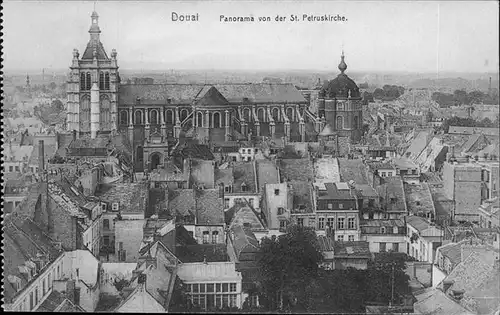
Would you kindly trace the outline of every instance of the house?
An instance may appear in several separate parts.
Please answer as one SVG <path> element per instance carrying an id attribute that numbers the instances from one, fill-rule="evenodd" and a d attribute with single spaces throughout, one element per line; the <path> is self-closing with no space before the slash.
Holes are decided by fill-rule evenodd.
<path id="1" fill-rule="evenodd" d="M 235 162 L 225 169 L 217 169 L 215 172 L 215 182 L 218 187 L 222 186 L 224 194 L 224 209 L 229 209 L 235 204 L 246 200 L 250 205 L 256 209 L 260 209 L 259 201 L 260 197 L 257 181 L 256 165 L 255 162 L 250 163 L 246 162 Z"/>
<path id="2" fill-rule="evenodd" d="M 215 161 L 211 160 L 207 160 L 191 158 L 189 160 L 189 167 L 190 171 L 189 180 L 189 188 L 196 187 L 207 189 L 215 189 L 215 180 L 214 176 L 215 172 Z"/>
<path id="3" fill-rule="evenodd" d="M 367 164 L 371 173 L 378 176 L 382 179 L 382 183 L 384 178 L 388 177 L 392 177 L 396 176 L 396 169 L 395 165 L 391 162 L 387 161 L 367 161 Z"/>
<path id="4" fill-rule="evenodd" d="M 443 139 L 438 137 L 434 137 L 421 152 L 417 157 L 408 161 L 414 161 L 411 163 L 417 166 L 417 171 L 424 172 L 430 172 L 439 171 L 442 167 L 443 163 L 446 159 L 448 151 L 448 146 L 444 143 Z M 411 170 L 406 174 L 411 174 Z M 404 161 L 404 158 L 399 159 Z"/>
<path id="5" fill-rule="evenodd" d="M 370 252 L 375 253 L 390 251 L 406 253 L 406 229 L 405 222 L 401 219 L 396 219 L 394 220 L 364 220 L 360 222 L 361 234 L 360 240 L 368 242 Z"/>
<path id="6" fill-rule="evenodd" d="M 61 293 L 65 292 L 73 297 L 71 301 L 82 308 L 87 312 L 91 312 L 95 311 L 100 295 L 100 286 L 101 266 L 99 261 L 89 250 L 77 250 L 65 253 L 62 270 L 63 274 L 62 279 L 53 281 L 53 290 Z"/>
<path id="7" fill-rule="evenodd" d="M 436 217 L 436 211 L 432 197 L 430 189 L 427 183 L 423 182 L 422 183 L 412 184 L 404 183 L 405 198 L 407 203 L 407 207 L 409 214 L 414 215 L 425 217 L 433 222 Z"/>
<path id="8" fill-rule="evenodd" d="M 255 163 L 256 177 L 258 192 L 262 193 L 266 184 L 276 184 L 280 183 L 280 178 L 279 169 L 274 161 L 266 160 L 256 160 Z"/>
<path id="9" fill-rule="evenodd" d="M 11 216 L 4 218 L 3 229 L 3 244 L 4 266 L 3 274 L 4 278 L 3 287 L 4 308 L 8 311 L 33 311 L 38 309 L 51 294 L 53 281 L 63 278 L 62 270 L 65 253 L 59 243 L 55 242 L 34 222 L 28 218 Z"/>
<path id="10" fill-rule="evenodd" d="M 3 194 L 4 202 L 4 213 L 9 213 L 13 212 L 16 207 L 21 204 L 21 203 L 28 195 L 30 188 L 30 181 L 26 180 L 28 179 L 24 177 L 21 179 L 5 179 L 4 186 Z"/>
<path id="11" fill-rule="evenodd" d="M 34 147 L 29 145 L 9 144 L 4 145 L 4 156 L 3 160 L 4 166 L 4 172 L 9 173 L 19 174 L 26 173 L 30 171 L 29 167 L 29 159 L 32 154 Z M 31 171 L 36 172 L 37 168 Z"/>
<path id="12" fill-rule="evenodd" d="M 197 306 L 204 310 L 215 309 L 226 307 L 234 307 L 241 308 L 243 303 L 242 282 L 242 277 L 241 272 L 236 271 L 236 266 L 234 262 L 203 262 L 199 263 L 185 263 L 178 265 L 177 274 L 185 286 L 188 299 L 194 306 Z"/>
<path id="13" fill-rule="evenodd" d="M 100 185 L 96 195 L 100 199 L 103 208 L 102 223 L 103 237 L 102 241 L 103 245 L 107 247 L 106 251 L 110 254 L 110 261 L 115 262 L 119 261 L 124 262 L 131 262 L 136 261 L 141 242 L 143 238 L 143 228 L 146 210 L 148 206 L 148 190 L 146 182 L 136 182 L 132 183 L 121 183 Z"/>
<path id="14" fill-rule="evenodd" d="M 132 312 L 140 312 L 163 313 L 168 312 L 169 305 L 177 275 L 179 261 L 173 253 L 159 241 L 155 241 L 144 251 L 140 255 L 136 268 L 133 272 L 133 276 L 128 286 L 123 289 L 123 299 L 114 311 L 119 313 Z"/>
<path id="15" fill-rule="evenodd" d="M 408 212 L 405 194 L 404 191 L 404 185 L 403 180 L 399 177 L 392 177 L 390 178 L 386 178 L 385 183 L 377 187 L 376 188 L 378 196 L 379 194 L 382 219 L 398 219 L 404 217 Z"/>
<path id="16" fill-rule="evenodd" d="M 428 288 L 415 295 L 416 300 L 417 300 L 414 304 L 414 312 L 417 314 L 430 314 L 430 313 L 438 315 L 475 315 L 459 304 L 455 302 L 452 298 L 448 296 L 440 290 L 433 288 Z"/>
<path id="17" fill-rule="evenodd" d="M 407 254 L 419 261 L 426 261 L 430 263 L 434 262 L 436 249 L 442 244 L 444 234 L 442 229 L 435 226 L 424 218 L 416 216 L 408 216 L 406 219 L 407 234 L 406 232 Z"/>
<path id="18" fill-rule="evenodd" d="M 496 198 L 485 201 L 479 208 L 479 226 L 483 228 L 491 228 L 500 227 L 500 200 L 497 196 Z"/>
<path id="19" fill-rule="evenodd" d="M 373 257 L 370 251 L 368 242 L 362 241 L 350 241 L 346 242 L 340 241 L 334 242 L 334 262 L 335 266 L 334 269 L 342 269 L 353 268 L 365 270 L 368 268 L 368 261 Z"/>
<path id="20" fill-rule="evenodd" d="M 171 160 L 166 160 L 163 165 L 156 169 L 152 170 L 149 176 L 149 181 L 153 188 L 159 188 L 180 189 L 184 189 L 188 188 L 189 180 L 189 170 L 187 160 L 185 164 L 184 170 L 179 169 Z"/>
<path id="21" fill-rule="evenodd" d="M 284 231 L 290 221 L 292 208 L 292 198 L 287 183 L 281 183 L 277 184 L 266 184 L 264 187 L 262 206 L 262 211 L 264 215 L 265 221 L 269 230 L 277 230 Z"/>
<path id="22" fill-rule="evenodd" d="M 483 315 L 496 313 L 500 308 L 500 287 L 498 284 L 500 280 L 500 265 L 498 257 L 498 251 L 490 247 L 478 248 L 473 245 L 462 247 L 462 260 L 438 286 L 437 289 L 442 291 L 445 295 L 464 308 L 473 314 Z"/>
<path id="23" fill-rule="evenodd" d="M 393 162 L 396 169 L 396 175 L 400 175 L 404 182 L 411 184 L 416 184 L 420 182 L 420 173 L 419 166 L 414 163 L 410 160 L 406 158 L 397 158 L 393 160 Z"/>
<path id="24" fill-rule="evenodd" d="M 253 232 L 257 239 L 260 241 L 260 239 L 268 234 L 267 224 L 264 220 L 264 216 L 262 212 L 258 212 L 247 204 L 243 203 L 236 204 L 228 210 L 224 212 L 226 226 L 230 229 L 235 226 L 243 226 L 248 225 L 249 229 Z"/>
<path id="25" fill-rule="evenodd" d="M 225 242 L 224 227 L 225 229 L 225 221 L 223 207 L 223 195 L 221 189 L 193 189 L 196 210 L 195 215 L 196 220 L 195 225 L 194 237 L 198 242 L 200 244 L 207 244 L 209 243 L 216 244 Z"/>
<path id="26" fill-rule="evenodd" d="M 254 234 L 251 230 L 249 225 L 244 226 L 238 225 L 233 225 L 230 230 L 228 234 L 227 243 L 228 253 L 232 261 L 238 264 L 248 262 L 256 262 L 259 249 L 259 242 Z"/>
<path id="27" fill-rule="evenodd" d="M 357 196 L 355 190 L 350 187 L 347 183 L 324 183 L 325 190 L 316 188 L 316 213 L 318 220 L 318 230 L 326 230 L 334 233 L 335 239 L 339 241 L 350 241 L 348 242 L 358 241 L 360 236 L 359 217 L 359 212 Z M 311 224 L 311 220 L 309 220 L 309 226 L 315 226 L 315 224 Z M 299 225 L 302 223 L 297 221 Z"/>

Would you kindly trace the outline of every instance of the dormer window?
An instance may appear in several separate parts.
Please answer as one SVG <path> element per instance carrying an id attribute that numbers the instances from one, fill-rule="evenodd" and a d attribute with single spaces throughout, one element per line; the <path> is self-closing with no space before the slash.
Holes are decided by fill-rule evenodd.
<path id="1" fill-rule="evenodd" d="M 119 209 L 119 203 L 116 203 L 116 202 L 112 204 L 112 210 L 114 211 L 118 211 Z"/>
<path id="2" fill-rule="evenodd" d="M 386 234 L 386 228 L 385 227 L 381 227 L 381 234 Z"/>
<path id="3" fill-rule="evenodd" d="M 280 190 L 279 189 L 275 189 L 274 192 L 275 195 L 279 195 L 280 194 Z"/>
<path id="4" fill-rule="evenodd" d="M 248 188 L 246 184 L 244 183 L 242 183 L 241 188 L 242 192 L 244 192 L 248 191 Z"/>

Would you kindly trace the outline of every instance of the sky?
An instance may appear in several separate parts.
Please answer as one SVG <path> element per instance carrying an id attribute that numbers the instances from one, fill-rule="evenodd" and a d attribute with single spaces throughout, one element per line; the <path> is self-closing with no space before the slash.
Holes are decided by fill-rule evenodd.
<path id="1" fill-rule="evenodd" d="M 90 16 L 94 8 L 99 15 L 102 43 L 109 54 L 114 47 L 118 53 L 118 63 L 121 69 L 163 69 L 268 70 L 336 70 L 343 49 L 349 71 L 464 72 L 476 72 L 499 71 L 499 26 L 498 5 L 497 1 L 397 2 L 367 1 L 363 2 L 319 1 L 99 1 L 35 1 L 6 0 L 4 4 L 4 69 L 67 69 L 71 63 L 73 49 L 77 48 L 82 55 L 89 38 Z M 290 14 L 295 14 L 301 19 L 303 14 L 345 16 L 346 22 L 290 22 Z M 272 22 L 220 22 L 220 16 L 271 16 Z M 180 14 L 198 14 L 199 22 L 176 22 L 171 20 L 172 12 Z M 276 15 L 288 17 L 283 23 L 274 21 Z"/>

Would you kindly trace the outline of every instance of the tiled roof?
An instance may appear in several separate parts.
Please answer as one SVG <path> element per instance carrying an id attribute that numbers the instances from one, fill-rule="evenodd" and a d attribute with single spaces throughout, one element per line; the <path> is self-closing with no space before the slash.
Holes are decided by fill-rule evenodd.
<path id="1" fill-rule="evenodd" d="M 387 182 L 381 185 L 376 188 L 378 195 L 382 198 L 381 205 L 386 211 L 393 212 L 407 212 L 407 208 L 405 198 L 404 188 L 402 179 L 399 177 L 387 177 L 383 179 Z"/>
<path id="2" fill-rule="evenodd" d="M 413 227 L 419 231 L 423 231 L 427 229 L 431 226 L 429 222 L 423 218 L 418 216 L 408 216 L 406 219 L 407 224 L 411 225 Z"/>
<path id="3" fill-rule="evenodd" d="M 169 202 L 168 206 L 169 210 L 177 213 L 182 216 L 194 216 L 196 212 L 194 193 L 192 189 L 180 189 L 178 190 L 169 190 Z"/>
<path id="4" fill-rule="evenodd" d="M 279 173 L 278 169 L 275 164 L 271 161 L 267 160 L 257 160 L 256 162 L 257 180 L 259 191 L 263 191 L 265 184 L 276 184 L 280 182 Z"/>
<path id="5" fill-rule="evenodd" d="M 186 175 L 187 173 L 182 172 L 174 163 L 170 161 L 166 161 L 163 168 L 153 170 L 150 174 L 150 181 L 166 182 L 173 181 L 187 181 L 188 179 Z"/>
<path id="6" fill-rule="evenodd" d="M 54 290 L 51 293 L 37 309 L 36 312 L 84 312 L 86 311 L 79 306 L 74 304 L 74 303 L 67 299 L 65 294 Z"/>
<path id="7" fill-rule="evenodd" d="M 227 249 L 225 244 L 197 244 L 195 245 L 176 246 L 176 255 L 179 260 L 183 263 L 189 263 L 202 262 L 206 259 L 206 262 L 224 262 L 229 261 L 229 257 L 227 253 Z"/>
<path id="8" fill-rule="evenodd" d="M 453 300 L 440 290 L 435 288 L 428 288 L 420 294 L 416 295 L 417 302 L 414 305 L 414 310 L 420 314 L 445 315 L 471 315 L 475 314 L 469 311 Z"/>
<path id="9" fill-rule="evenodd" d="M 369 248 L 369 243 L 365 241 L 341 242 L 334 241 L 334 257 L 337 258 L 371 258 L 371 254 Z"/>
<path id="10" fill-rule="evenodd" d="M 171 104 L 175 105 L 179 105 L 183 104 L 190 105 L 205 86 L 202 84 L 122 84 L 120 87 L 120 100 L 123 104 L 132 105 L 136 103 L 136 98 L 139 97 L 142 104 L 167 104 L 169 98 L 171 100 Z"/>
<path id="11" fill-rule="evenodd" d="M 213 154 L 209 147 L 206 145 L 189 142 L 184 142 L 183 144 L 178 146 L 174 151 L 173 154 L 181 155 L 185 158 L 189 157 L 192 158 L 206 160 L 214 160 Z"/>
<path id="12" fill-rule="evenodd" d="M 408 184 L 404 184 L 405 196 L 407 203 L 408 211 L 412 214 L 416 215 L 420 213 L 429 213 L 427 212 L 435 213 L 435 210 L 431 192 L 426 182 L 423 182 L 415 185 Z"/>
<path id="13" fill-rule="evenodd" d="M 234 178 L 233 185 L 233 193 L 239 193 L 243 191 L 241 187 L 244 182 L 246 186 L 246 192 L 254 193 L 257 191 L 256 184 L 254 163 L 250 162 L 235 162 L 233 165 L 233 174 Z"/>
<path id="14" fill-rule="evenodd" d="M 266 229 L 266 225 L 258 213 L 251 207 L 247 204 L 241 203 L 235 203 L 235 205 L 229 209 L 224 212 L 225 220 L 227 226 L 238 225 L 244 225 L 245 223 L 249 224 L 252 231 L 261 231 Z"/>
<path id="15" fill-rule="evenodd" d="M 310 182 L 295 180 L 293 180 L 288 182 L 292 189 L 293 199 L 293 204 L 294 208 L 298 210 L 299 212 L 304 211 L 308 213 L 314 212 L 313 205 L 312 196 L 312 190 L 313 188 Z"/>
<path id="16" fill-rule="evenodd" d="M 357 192 L 357 196 L 360 198 L 371 198 L 369 197 L 377 198 L 378 196 L 377 191 L 371 186 L 367 184 L 357 184 L 357 183 L 354 185 Z"/>
<path id="17" fill-rule="evenodd" d="M 23 288 L 28 284 L 28 280 L 25 275 L 20 272 L 19 267 L 25 264 L 26 261 L 35 259 L 41 255 L 45 258 L 47 263 L 53 262 L 62 252 L 55 248 L 50 237 L 31 220 L 10 216 L 5 218 L 3 226 L 4 245 L 3 249 L 4 265 L 4 275 L 6 279 L 9 276 L 17 276 L 21 281 L 21 288 Z M 17 295 L 16 290 L 9 281 L 4 281 L 4 297 L 8 303 Z"/>
<path id="18" fill-rule="evenodd" d="M 498 136 L 498 128 L 477 127 L 468 127 L 454 126 L 450 126 L 448 132 L 450 134 L 463 134 L 470 135 L 475 134 L 494 135 Z"/>
<path id="19" fill-rule="evenodd" d="M 235 251 L 236 256 L 241 260 L 241 253 L 245 251 L 246 252 L 254 253 L 258 252 L 259 244 L 256 238 L 254 233 L 252 232 L 250 228 L 244 227 L 240 225 L 232 225 L 231 230 L 234 234 L 234 238 L 232 241 L 233 247 Z"/>
<path id="20" fill-rule="evenodd" d="M 366 177 L 366 171 L 365 166 L 362 159 L 351 159 L 339 158 L 338 161 L 339 165 L 340 175 L 341 181 L 345 182 L 349 182 L 350 180 L 354 181 L 356 186 L 359 184 L 368 184 L 368 181 Z"/>
<path id="21" fill-rule="evenodd" d="M 443 256 L 444 257 L 448 258 L 453 265 L 454 266 L 455 266 L 461 262 L 461 248 L 462 244 L 460 243 L 449 243 L 439 248 L 439 250 Z"/>
<path id="22" fill-rule="evenodd" d="M 233 180 L 234 176 L 232 167 L 228 167 L 230 168 L 222 169 L 216 169 L 215 172 L 215 183 L 217 187 L 219 184 L 223 184 L 225 186 L 232 186 L 233 184 Z"/>
<path id="23" fill-rule="evenodd" d="M 109 59 L 102 44 L 99 40 L 95 41 L 91 39 L 88 43 L 86 48 L 81 58 L 81 59 L 88 60 L 92 60 L 93 58 L 93 52 L 95 48 L 97 55 L 97 59 L 102 60 L 107 60 Z"/>
<path id="24" fill-rule="evenodd" d="M 141 104 L 167 104 L 167 100 L 170 99 L 172 104 L 176 105 L 185 104 L 192 104 L 192 102 L 202 97 L 214 87 L 221 95 L 221 96 L 231 103 L 243 104 L 243 102 L 256 103 L 268 103 L 273 102 L 282 103 L 286 102 L 293 103 L 305 103 L 305 100 L 301 93 L 291 84 L 245 83 L 247 84 L 217 84 L 213 85 L 193 84 L 142 84 L 120 85 L 120 98 L 124 104 L 130 105 L 135 103 L 137 97 L 141 97 Z"/>
<path id="25" fill-rule="evenodd" d="M 325 252 L 326 251 L 334 251 L 335 245 L 334 247 L 334 242 L 330 237 L 322 235 L 320 235 L 319 237 L 318 235 L 318 240 L 319 246 L 321 251 Z"/>
<path id="26" fill-rule="evenodd" d="M 197 225 L 224 225 L 225 221 L 224 216 L 224 206 L 222 198 L 220 198 L 219 193 L 219 189 L 205 189 L 201 190 L 195 190 L 196 206 L 196 211 Z"/>
<path id="27" fill-rule="evenodd" d="M 309 158 L 301 158 L 297 159 L 283 159 L 279 161 L 280 172 L 283 178 L 290 182 L 294 180 L 299 181 L 306 181 L 314 179 L 313 167 L 312 162 Z"/>
<path id="28" fill-rule="evenodd" d="M 119 203 L 119 210 L 123 213 L 143 213 L 146 209 L 146 202 L 148 190 L 145 182 L 135 182 L 133 183 L 119 183 L 115 184 L 101 185 L 96 193 L 97 197 L 106 202 L 113 203 Z"/>

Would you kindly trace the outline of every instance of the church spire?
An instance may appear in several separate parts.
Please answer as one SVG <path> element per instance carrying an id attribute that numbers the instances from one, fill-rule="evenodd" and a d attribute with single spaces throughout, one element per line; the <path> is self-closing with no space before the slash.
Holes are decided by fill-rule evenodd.
<path id="1" fill-rule="evenodd" d="M 347 68 L 347 65 L 344 60 L 344 51 L 342 50 L 341 60 L 339 65 L 338 66 L 338 67 L 342 74 L 344 73 Z"/>
<path id="2" fill-rule="evenodd" d="M 91 26 L 89 30 L 89 31 L 91 38 L 92 41 L 99 41 L 99 35 L 101 32 L 101 31 L 98 24 L 98 19 L 99 17 L 96 11 L 93 11 L 91 17 Z"/>

